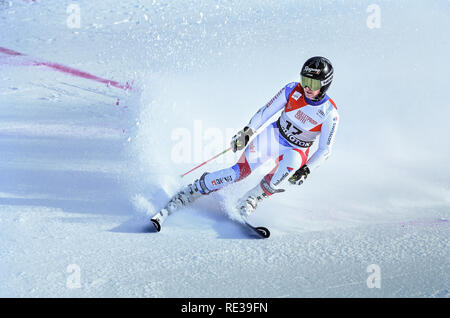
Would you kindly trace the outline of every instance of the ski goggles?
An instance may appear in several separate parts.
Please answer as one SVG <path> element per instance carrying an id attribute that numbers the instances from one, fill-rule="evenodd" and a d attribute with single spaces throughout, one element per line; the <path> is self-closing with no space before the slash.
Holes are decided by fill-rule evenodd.
<path id="1" fill-rule="evenodd" d="M 301 84 L 303 88 L 304 88 L 308 86 L 312 91 L 315 91 L 321 88 L 322 86 L 322 84 L 320 80 L 313 79 L 305 76 L 301 76 Z"/>

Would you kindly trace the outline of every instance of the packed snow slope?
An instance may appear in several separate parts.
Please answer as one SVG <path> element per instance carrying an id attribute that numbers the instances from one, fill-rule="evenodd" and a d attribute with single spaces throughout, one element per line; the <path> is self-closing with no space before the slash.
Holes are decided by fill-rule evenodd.
<path id="1" fill-rule="evenodd" d="M 450 149 L 447 141 L 450 112 L 446 90 L 450 70 L 449 1 L 377 1 L 375 8 L 370 1 L 137 1 L 77 1 L 80 16 L 78 29 L 70 1 L 0 1 L 0 297 L 449 297 Z M 285 84 L 298 80 L 300 67 L 309 56 L 324 55 L 334 63 L 335 75 L 329 94 L 337 104 L 341 120 L 333 155 L 299 187 L 286 186 L 286 192 L 274 196 L 260 206 L 251 221 L 268 227 L 273 235 L 267 240 L 259 240 L 230 218 L 232 204 L 271 168 L 270 161 L 242 182 L 207 197 L 169 217 L 160 233 L 153 233 L 148 219 L 181 187 L 204 173 L 232 165 L 239 154 L 228 153 L 181 179 L 179 175 L 228 147 L 231 136 Z M 133 87 L 127 90 L 95 80 L 86 73 Z"/>

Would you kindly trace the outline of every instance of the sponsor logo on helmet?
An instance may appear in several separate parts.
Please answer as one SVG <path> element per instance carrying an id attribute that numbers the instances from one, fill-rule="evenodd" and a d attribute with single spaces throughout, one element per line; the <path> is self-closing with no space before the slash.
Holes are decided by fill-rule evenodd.
<path id="1" fill-rule="evenodd" d="M 321 80 L 321 85 L 324 86 L 330 83 L 331 83 L 331 82 L 333 78 L 332 76 L 328 78 L 322 81 Z"/>
<path id="2" fill-rule="evenodd" d="M 310 68 L 309 66 L 305 66 L 304 71 L 310 73 L 320 74 L 321 70 L 322 69 Z"/>

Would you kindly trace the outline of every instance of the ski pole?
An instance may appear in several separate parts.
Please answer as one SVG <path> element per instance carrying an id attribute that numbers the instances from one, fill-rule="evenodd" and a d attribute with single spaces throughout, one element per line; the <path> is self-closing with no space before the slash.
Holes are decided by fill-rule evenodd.
<path id="1" fill-rule="evenodd" d="M 231 146 L 220 153 L 216 155 L 210 159 L 206 161 L 195 167 L 189 171 L 181 175 L 180 174 L 180 178 L 182 178 L 186 175 L 200 167 L 211 161 L 224 154 L 233 148 Z"/>

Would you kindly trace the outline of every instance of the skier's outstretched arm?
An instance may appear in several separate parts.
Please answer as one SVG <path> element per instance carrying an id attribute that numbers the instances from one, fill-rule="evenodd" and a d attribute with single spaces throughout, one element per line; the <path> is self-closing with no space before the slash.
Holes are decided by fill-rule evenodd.
<path id="1" fill-rule="evenodd" d="M 257 111 L 257 112 L 251 119 L 247 126 L 246 126 L 234 136 L 231 142 L 232 150 L 235 151 L 244 149 L 249 141 L 254 132 L 262 126 L 266 122 L 275 114 L 279 111 L 282 110 L 287 103 L 288 97 L 290 92 L 295 85 L 291 83 L 282 88 L 270 101 Z"/>
<path id="2" fill-rule="evenodd" d="M 331 154 L 332 148 L 334 141 L 339 122 L 339 117 L 335 108 L 329 114 L 326 119 L 322 124 L 321 132 L 318 149 L 316 151 L 309 159 L 304 166 L 299 169 L 289 178 L 289 183 L 301 185 L 307 177 L 312 170 L 320 166 Z"/>
<path id="3" fill-rule="evenodd" d="M 257 111 L 257 112 L 251 119 L 247 126 L 255 131 L 258 129 L 266 122 L 275 114 L 279 111 L 284 108 L 287 103 L 289 94 L 287 97 L 286 92 L 287 85 L 280 90 L 270 101 Z"/>
<path id="4" fill-rule="evenodd" d="M 318 167 L 331 155 L 332 147 L 334 143 L 337 129 L 339 122 L 339 117 L 335 108 L 328 115 L 326 120 L 322 125 L 321 131 L 318 148 L 314 154 L 310 157 L 306 164 L 310 170 L 312 170 Z"/>

